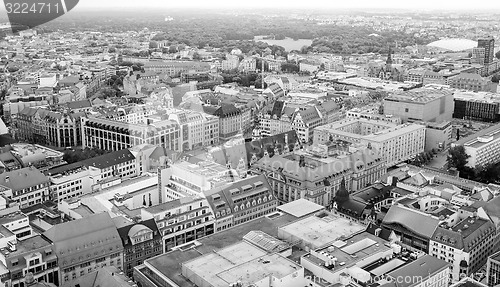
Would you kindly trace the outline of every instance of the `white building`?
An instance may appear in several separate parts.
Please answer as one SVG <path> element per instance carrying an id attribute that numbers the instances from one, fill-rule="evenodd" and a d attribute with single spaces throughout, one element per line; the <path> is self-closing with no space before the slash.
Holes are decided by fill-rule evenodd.
<path id="1" fill-rule="evenodd" d="M 374 149 L 381 155 L 383 155 L 388 167 L 403 162 L 424 151 L 425 143 L 425 126 L 416 124 L 409 124 L 399 125 L 395 123 L 366 119 L 349 119 L 314 128 L 314 144 L 323 144 L 327 142 L 332 138 L 346 141 L 354 144 L 359 143 Z"/>
<path id="2" fill-rule="evenodd" d="M 219 140 L 219 118 L 205 113 L 188 110 L 177 110 L 169 114 L 169 120 L 172 120 L 178 123 L 181 129 L 182 137 L 181 136 L 182 150 L 185 151 L 201 147 L 218 144 Z"/>
<path id="3" fill-rule="evenodd" d="M 451 145 L 453 147 L 460 146 L 464 146 L 465 152 L 471 157 L 469 157 L 467 166 L 473 167 L 480 166 L 485 166 L 489 164 L 495 164 L 500 162 L 500 124 L 498 124 L 471 135 L 456 142 Z"/>

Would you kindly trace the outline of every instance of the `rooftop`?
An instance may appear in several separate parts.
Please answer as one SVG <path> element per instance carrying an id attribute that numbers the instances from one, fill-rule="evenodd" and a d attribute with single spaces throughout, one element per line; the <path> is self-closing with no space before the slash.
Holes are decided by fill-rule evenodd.
<path id="1" fill-rule="evenodd" d="M 318 248 L 326 245 L 334 241 L 342 238 L 346 238 L 352 235 L 364 231 L 365 227 L 357 223 L 355 223 L 345 218 L 339 217 L 325 212 L 321 215 L 315 216 L 310 216 L 279 228 L 281 232 L 285 232 L 289 234 L 293 237 L 309 243 L 312 248 Z"/>
<path id="2" fill-rule="evenodd" d="M 294 216 L 300 218 L 302 217 L 319 211 L 324 210 L 324 207 L 313 202 L 302 198 L 299 199 L 282 205 L 281 205 L 277 207 L 277 209 L 286 213 Z"/>
<path id="3" fill-rule="evenodd" d="M 500 138 L 500 123 L 490 127 L 482 130 L 467 137 L 461 139 L 453 144 L 456 146 L 463 145 L 467 147 L 478 148 Z"/>
<path id="4" fill-rule="evenodd" d="M 201 239 L 197 240 L 202 245 L 186 250 L 178 249 L 162 255 L 146 260 L 145 263 L 149 264 L 175 283 L 181 287 L 192 287 L 192 283 L 188 281 L 185 277 L 181 275 L 181 264 L 199 257 L 203 254 L 207 254 L 233 244 L 240 242 L 247 233 L 254 230 L 258 230 L 264 232 L 269 235 L 274 237 L 278 237 L 278 227 L 291 222 L 297 218 L 290 215 L 283 215 L 272 219 L 265 217 L 253 220 L 237 226 Z"/>
<path id="5" fill-rule="evenodd" d="M 445 261 L 432 256 L 427 254 L 418 258 L 414 261 L 395 270 L 387 274 L 389 276 L 396 279 L 398 283 L 398 287 L 407 287 L 416 285 L 422 282 L 420 281 L 414 282 L 411 280 L 402 280 L 398 278 L 410 278 L 422 280 L 431 276 L 436 274 L 451 265 L 451 264 Z"/>
<path id="6" fill-rule="evenodd" d="M 408 91 L 395 93 L 386 98 L 385 97 L 385 101 L 389 101 L 406 102 L 412 103 L 425 104 L 439 99 L 445 97 L 453 95 L 452 91 L 446 90 L 442 90 L 426 88 L 419 88 Z"/>

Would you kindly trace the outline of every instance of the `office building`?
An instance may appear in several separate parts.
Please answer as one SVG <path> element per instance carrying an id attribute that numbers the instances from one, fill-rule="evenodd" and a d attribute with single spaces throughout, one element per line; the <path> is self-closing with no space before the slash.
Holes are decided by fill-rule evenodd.
<path id="1" fill-rule="evenodd" d="M 182 147 L 180 143 L 181 135 L 179 125 L 174 121 L 166 120 L 155 122 L 148 124 L 136 124 L 90 116 L 87 118 L 82 118 L 82 143 L 83 147 L 96 148 L 115 151 L 129 148 L 136 145 L 145 144 L 149 144 L 158 145 L 174 151 L 181 151 Z"/>
<path id="2" fill-rule="evenodd" d="M 42 236 L 51 242 L 58 260 L 60 271 L 59 280 L 60 284 L 68 284 L 72 281 L 105 266 L 114 266 L 120 269 L 123 269 L 123 246 L 119 234 L 113 221 L 107 212 L 93 214 L 84 218 L 56 225 L 44 232 Z"/>
<path id="3" fill-rule="evenodd" d="M 464 146 L 466 152 L 469 156 L 467 166 L 474 167 L 481 166 L 485 166 L 489 164 L 495 164 L 500 162 L 500 123 L 482 130 L 467 137 L 463 138 L 456 142 L 452 143 L 451 147 L 460 146 Z"/>
<path id="4" fill-rule="evenodd" d="M 361 144 L 372 149 L 382 156 L 387 166 L 390 167 L 409 159 L 425 150 L 425 126 L 416 124 L 406 124 L 400 125 L 393 123 L 368 119 L 348 119 L 315 128 L 314 135 L 314 144 L 323 144 L 331 140 L 340 140 L 348 142 L 352 144 Z"/>
<path id="5" fill-rule="evenodd" d="M 172 250 L 176 247 L 193 241 L 209 235 L 215 233 L 215 224 L 214 215 L 206 199 L 202 198 L 196 199 L 189 197 L 185 197 L 176 200 L 172 200 L 155 206 L 141 209 L 141 216 L 142 220 L 154 219 L 158 228 L 163 244 L 163 252 L 167 252 Z"/>
<path id="6" fill-rule="evenodd" d="M 459 119 L 492 122 L 496 122 L 500 120 L 500 97 L 497 93 L 481 92 L 472 92 L 456 91 L 454 94 L 454 108 L 453 117 Z"/>
<path id="7" fill-rule="evenodd" d="M 402 92 L 396 93 L 389 96 L 384 99 L 384 114 L 399 117 L 405 122 L 407 121 L 412 122 L 418 121 L 431 122 L 436 122 L 451 121 L 453 112 L 453 92 L 446 90 L 441 90 L 429 88 L 423 88 Z"/>
<path id="8" fill-rule="evenodd" d="M 285 203 L 304 198 L 322 206 L 329 206 L 344 181 L 348 190 L 357 190 L 369 184 L 374 182 L 387 171 L 382 157 L 371 150 L 359 151 L 331 157 L 315 150 L 289 152 L 281 154 L 277 153 L 270 157 L 266 150 L 264 157 L 252 165 L 253 169 L 266 175 L 272 188 L 280 203 Z"/>
<path id="9" fill-rule="evenodd" d="M 489 36 L 490 37 L 479 38 L 478 41 L 478 48 L 484 48 L 484 63 L 487 64 L 493 62 L 494 58 L 494 55 L 495 41 L 493 37 Z"/>
<path id="10" fill-rule="evenodd" d="M 53 108 L 47 107 L 27 107 L 18 113 L 18 117 L 14 119 L 15 128 L 15 135 L 17 139 L 29 142 L 35 142 L 41 144 L 58 147 L 71 147 L 81 145 L 81 126 L 80 122 L 81 118 L 86 116 L 86 112 L 70 112 L 70 110 L 63 107 L 57 107 Z"/>

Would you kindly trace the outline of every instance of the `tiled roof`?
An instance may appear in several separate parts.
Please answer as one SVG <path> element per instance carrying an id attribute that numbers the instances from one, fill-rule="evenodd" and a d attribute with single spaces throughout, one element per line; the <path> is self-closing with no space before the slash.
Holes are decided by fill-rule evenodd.
<path id="1" fill-rule="evenodd" d="M 35 186 L 49 182 L 49 179 L 41 172 L 37 169 L 33 167 L 24 168 L 0 174 L 0 185 L 13 190 L 16 191 Z"/>
<path id="2" fill-rule="evenodd" d="M 56 225 L 42 234 L 54 244 L 59 261 L 59 267 L 64 268 L 92 260 L 115 253 L 120 252 L 123 248 L 123 246 L 116 228 L 111 218 L 107 212 L 94 214 L 84 218 Z"/>

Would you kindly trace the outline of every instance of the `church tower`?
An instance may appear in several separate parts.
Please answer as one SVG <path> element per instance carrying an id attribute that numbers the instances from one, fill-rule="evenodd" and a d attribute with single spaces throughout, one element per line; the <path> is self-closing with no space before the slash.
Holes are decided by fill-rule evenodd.
<path id="1" fill-rule="evenodd" d="M 389 72 L 391 71 L 393 62 L 392 57 L 392 49 L 389 45 L 389 50 L 386 62 L 386 71 Z"/>

